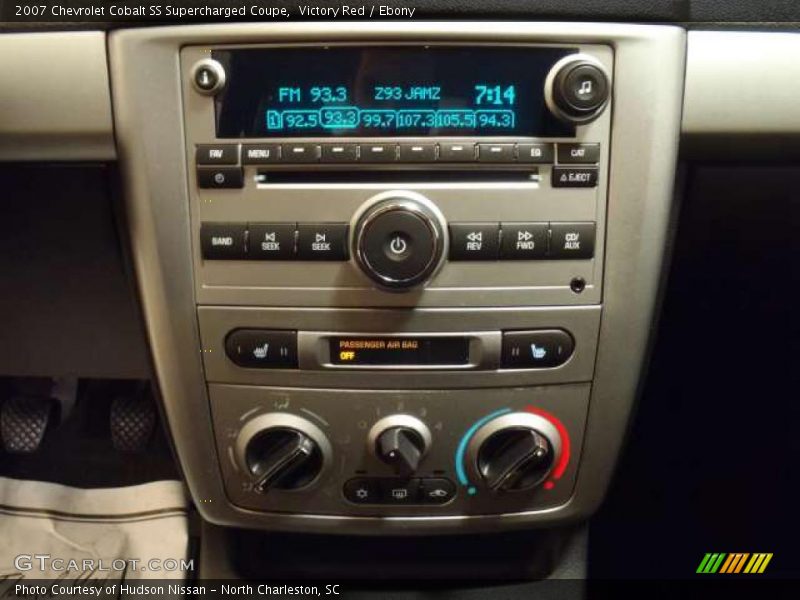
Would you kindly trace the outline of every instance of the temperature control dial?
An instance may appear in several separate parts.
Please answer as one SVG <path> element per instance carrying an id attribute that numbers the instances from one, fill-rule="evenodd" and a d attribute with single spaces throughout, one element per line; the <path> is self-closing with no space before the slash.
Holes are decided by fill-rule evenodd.
<path id="1" fill-rule="evenodd" d="M 294 415 L 277 413 L 258 416 L 248 422 L 238 436 L 236 446 L 239 462 L 253 481 L 255 492 L 266 493 L 272 490 L 299 490 L 309 486 L 318 479 L 330 460 L 330 445 L 324 433 L 310 421 Z"/>
<path id="2" fill-rule="evenodd" d="M 469 452 L 473 468 L 486 488 L 495 492 L 513 492 L 531 490 L 540 484 L 547 478 L 561 453 L 562 443 L 558 430 L 550 421 L 538 415 L 526 412 L 505 414 L 490 421 L 478 430 L 470 442 Z"/>
<path id="3" fill-rule="evenodd" d="M 548 107 L 556 116 L 563 120 L 578 124 L 585 124 L 598 118 L 608 103 L 610 92 L 609 78 L 602 64 L 593 57 L 579 54 L 566 57 L 555 64 L 546 78 L 545 89 L 545 96 Z"/>
<path id="4" fill-rule="evenodd" d="M 422 196 L 409 192 L 390 192 L 375 197 L 364 205 L 357 213 L 354 222 L 353 252 L 360 267 L 368 277 L 384 288 L 395 290 L 407 289 L 422 284 L 432 277 L 441 264 L 446 253 L 446 223 L 442 214 L 434 204 Z"/>
<path id="5" fill-rule="evenodd" d="M 377 422 L 370 431 L 368 438 L 369 449 L 374 452 L 381 461 L 393 467 L 396 474 L 400 476 L 409 476 L 417 470 L 422 459 L 427 452 L 431 444 L 431 436 L 430 431 L 424 423 L 418 419 L 409 415 L 392 415 Z"/>

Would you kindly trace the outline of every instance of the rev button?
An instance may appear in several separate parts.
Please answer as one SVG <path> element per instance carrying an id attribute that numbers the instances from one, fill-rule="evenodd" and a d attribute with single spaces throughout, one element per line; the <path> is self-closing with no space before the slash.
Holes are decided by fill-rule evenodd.
<path id="1" fill-rule="evenodd" d="M 499 251 L 499 223 L 450 223 L 450 260 L 497 260 Z"/>

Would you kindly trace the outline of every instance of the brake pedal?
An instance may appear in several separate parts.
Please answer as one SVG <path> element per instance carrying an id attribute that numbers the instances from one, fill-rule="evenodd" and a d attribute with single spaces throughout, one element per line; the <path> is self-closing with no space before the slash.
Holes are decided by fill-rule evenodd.
<path id="1" fill-rule="evenodd" d="M 110 415 L 110 426 L 112 442 L 116 449 L 125 452 L 139 452 L 145 449 L 153 435 L 156 422 L 156 409 L 153 401 L 147 394 L 137 394 L 139 395 L 117 397 L 112 401 Z"/>
<path id="2" fill-rule="evenodd" d="M 0 410 L 0 433 L 4 450 L 9 453 L 24 454 L 35 452 L 39 447 L 44 437 L 52 412 L 53 402 L 51 398 L 31 396 L 14 395 L 4 401 Z"/>

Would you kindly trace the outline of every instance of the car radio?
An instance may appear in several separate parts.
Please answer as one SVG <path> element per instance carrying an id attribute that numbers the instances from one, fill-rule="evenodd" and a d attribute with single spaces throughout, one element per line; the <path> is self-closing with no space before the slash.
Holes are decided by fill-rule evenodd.
<path id="1" fill-rule="evenodd" d="M 613 465 L 633 397 L 655 297 L 675 155 L 673 134 L 680 115 L 681 31 L 673 28 L 486 24 L 368 24 L 359 25 L 215 26 L 114 33 L 109 44 L 123 164 L 127 165 L 129 208 L 143 299 L 170 426 L 197 506 L 210 521 L 237 526 L 310 531 L 422 533 L 521 527 L 585 515 L 597 505 Z M 161 109 L 143 112 L 136 96 L 158 86 Z"/>

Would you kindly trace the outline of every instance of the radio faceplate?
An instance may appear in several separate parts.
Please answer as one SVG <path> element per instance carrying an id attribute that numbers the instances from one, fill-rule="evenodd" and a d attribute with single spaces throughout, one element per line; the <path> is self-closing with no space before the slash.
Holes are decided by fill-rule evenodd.
<path id="1" fill-rule="evenodd" d="M 187 159 L 191 205 L 198 304 L 290 306 L 520 306 L 597 304 L 601 301 L 611 106 L 590 123 L 560 127 L 566 137 L 533 137 L 500 128 L 478 129 L 479 135 L 438 135 L 418 137 L 356 137 L 351 126 L 326 131 L 326 137 L 298 137 L 303 129 L 289 129 L 290 137 L 279 138 L 280 129 L 246 131 L 226 124 L 226 138 L 217 137 L 216 119 L 230 113 L 226 105 L 251 107 L 256 100 L 237 96 L 264 88 L 261 104 L 265 124 L 269 105 L 291 110 L 287 97 L 297 94 L 309 111 L 308 87 L 278 73 L 276 81 L 242 83 L 243 73 L 254 73 L 251 55 L 287 52 L 309 57 L 315 48 L 282 46 L 185 47 L 181 50 Z M 405 294 L 392 293 L 366 277 L 356 262 L 352 239 L 357 233 L 357 213 L 377 198 L 421 196 L 441 211 L 452 251 L 427 284 Z M 526 97 L 549 122 L 560 123 L 545 107 L 547 71 L 563 57 L 582 56 L 613 73 L 613 52 L 608 46 L 511 44 L 491 46 L 382 44 L 332 46 L 317 50 L 323 60 L 337 51 L 385 53 L 402 62 L 403 52 L 468 52 L 491 64 L 493 53 L 538 56 L 530 83 L 538 88 L 521 90 L 506 62 L 502 90 L 515 89 L 515 102 Z M 218 104 L 195 86 L 196 66 L 214 58 L 231 72 Z M 387 81 L 410 80 L 410 76 L 377 70 L 368 73 L 373 90 L 360 90 L 362 105 L 381 106 L 376 96 Z M 480 87 L 467 75 L 455 83 L 453 74 L 443 79 L 427 79 L 420 73 L 420 80 L 437 83 L 444 93 L 457 82 L 462 90 Z M 386 105 L 395 111 L 433 109 L 434 101 L 425 99 Z M 263 138 L 229 139 L 234 128 L 240 135 L 262 132 Z M 507 104 L 503 110 L 525 111 L 526 107 Z M 328 101 L 315 111 L 339 109 Z M 433 130 L 453 134 L 458 128 Z M 381 158 L 371 156 L 373 150 L 381 150 Z M 286 90 L 281 104 L 277 90 Z M 324 173 L 337 173 L 326 181 Z"/>

